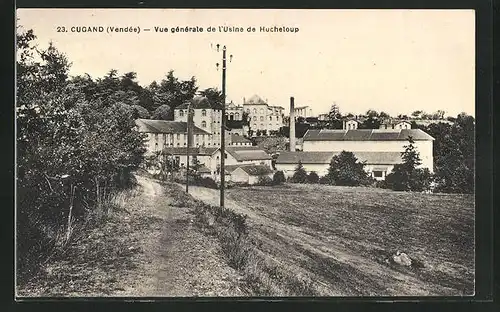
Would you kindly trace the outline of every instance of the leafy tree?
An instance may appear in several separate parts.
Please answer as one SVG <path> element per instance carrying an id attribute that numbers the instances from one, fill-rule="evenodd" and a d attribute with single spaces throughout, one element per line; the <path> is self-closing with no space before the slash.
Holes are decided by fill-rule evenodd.
<path id="1" fill-rule="evenodd" d="M 381 117 L 377 111 L 373 110 L 372 111 L 371 109 L 366 112 L 366 117 L 370 118 L 375 119 L 379 117 Z"/>
<path id="2" fill-rule="evenodd" d="M 262 186 L 269 186 L 273 185 L 273 179 L 266 175 L 262 175 L 258 177 L 258 180 L 257 185 Z"/>
<path id="3" fill-rule="evenodd" d="M 16 80 L 17 92 L 16 110 L 17 116 L 17 187 L 18 193 L 17 218 L 19 233 L 18 250 L 19 270 L 23 272 L 36 267 L 47 253 L 55 248 L 59 234 L 76 220 L 83 220 L 88 211 L 100 209 L 104 191 L 110 187 L 125 187 L 131 180 L 131 172 L 138 168 L 143 159 L 144 150 L 143 143 L 144 137 L 134 130 L 134 109 L 115 94 L 121 90 L 116 71 L 111 71 L 105 78 L 95 81 L 88 76 L 67 79 L 71 64 L 63 53 L 59 52 L 51 43 L 46 50 L 40 50 L 31 43 L 35 37 L 32 31 L 18 30 L 18 51 Z"/>
<path id="4" fill-rule="evenodd" d="M 338 106 L 335 101 L 332 105 L 328 114 L 328 128 L 331 129 L 342 129 L 343 125 L 342 118 L 342 116 L 340 112 L 339 106 Z"/>
<path id="5" fill-rule="evenodd" d="M 311 171 L 307 177 L 307 182 L 310 183 L 314 184 L 319 182 L 319 177 L 317 173 L 313 171 Z"/>
<path id="6" fill-rule="evenodd" d="M 380 111 L 379 117 L 382 118 L 390 118 L 390 115 L 382 111 L 381 113 Z"/>
<path id="7" fill-rule="evenodd" d="M 151 118 L 157 120 L 172 120 L 172 111 L 171 107 L 165 104 L 160 106 L 151 114 Z"/>
<path id="8" fill-rule="evenodd" d="M 274 174 L 273 179 L 273 184 L 277 185 L 282 184 L 286 181 L 283 171 L 278 171 Z"/>
<path id="9" fill-rule="evenodd" d="M 403 163 L 395 165 L 391 173 L 386 178 L 386 184 L 395 191 L 416 191 L 421 192 L 429 189 L 432 177 L 428 168 L 416 168 L 421 165 L 421 160 L 418 152 L 414 144 L 416 144 L 411 136 L 408 139 L 409 144 L 404 146 L 405 150 L 402 154 Z"/>
<path id="10" fill-rule="evenodd" d="M 221 109 L 224 102 L 224 99 L 222 95 L 222 92 L 220 91 L 216 88 L 208 88 L 200 92 L 200 95 L 206 97 L 213 106 L 214 108 Z"/>
<path id="11" fill-rule="evenodd" d="M 375 117 L 369 117 L 363 121 L 359 126 L 358 128 L 361 129 L 379 129 L 381 124 L 380 119 L 379 119 Z"/>
<path id="12" fill-rule="evenodd" d="M 148 119 L 150 118 L 150 114 L 148 110 L 143 107 L 139 105 L 133 105 L 132 108 L 134 110 L 133 114 L 133 118 L 135 119 L 139 118 L 144 119 Z"/>
<path id="13" fill-rule="evenodd" d="M 296 166 L 295 171 L 292 177 L 292 180 L 290 180 L 294 183 L 306 183 L 307 181 L 307 173 L 304 168 L 302 163 L 299 161 L 298 165 Z"/>
<path id="14" fill-rule="evenodd" d="M 422 115 L 425 114 L 422 110 L 417 110 L 413 112 L 412 111 L 411 115 L 413 118 L 418 119 L 422 118 Z"/>
<path id="15" fill-rule="evenodd" d="M 326 177 L 329 181 L 333 182 L 332 184 L 344 186 L 353 186 L 366 185 L 372 182 L 370 178 L 364 169 L 364 163 L 358 161 L 358 160 L 352 152 L 343 151 L 338 155 L 334 156 L 331 161 L 329 167 Z"/>

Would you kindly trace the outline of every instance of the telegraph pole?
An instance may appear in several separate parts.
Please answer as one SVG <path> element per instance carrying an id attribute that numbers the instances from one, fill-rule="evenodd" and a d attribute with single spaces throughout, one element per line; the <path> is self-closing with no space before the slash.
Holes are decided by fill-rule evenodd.
<path id="1" fill-rule="evenodd" d="M 190 107 L 192 103 L 188 102 L 187 119 L 187 138 L 186 157 L 187 155 L 186 164 L 186 191 L 188 194 L 189 188 L 189 159 L 190 153 L 189 155 L 189 150 L 191 143 L 191 129 L 190 125 L 191 115 L 191 111 Z"/>
<path id="2" fill-rule="evenodd" d="M 225 112 L 226 90 L 226 46 L 224 45 L 222 49 L 222 99 L 221 134 L 221 142 L 220 152 L 221 150 L 220 177 L 221 184 L 220 191 L 220 206 L 224 208 L 224 202 L 225 180 L 225 120 Z M 218 52 L 220 46 L 218 43 L 216 46 Z M 230 63 L 232 59 L 232 55 L 230 55 Z M 220 64 L 216 63 L 217 67 Z"/>

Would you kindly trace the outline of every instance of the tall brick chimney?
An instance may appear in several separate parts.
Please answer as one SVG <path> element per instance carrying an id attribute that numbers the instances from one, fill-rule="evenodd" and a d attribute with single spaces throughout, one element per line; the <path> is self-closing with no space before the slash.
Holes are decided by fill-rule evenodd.
<path id="1" fill-rule="evenodd" d="M 296 148 L 295 128 L 295 121 L 294 102 L 294 97 L 290 97 L 290 114 L 289 129 L 290 127 L 289 136 L 289 147 L 291 152 L 295 152 Z"/>

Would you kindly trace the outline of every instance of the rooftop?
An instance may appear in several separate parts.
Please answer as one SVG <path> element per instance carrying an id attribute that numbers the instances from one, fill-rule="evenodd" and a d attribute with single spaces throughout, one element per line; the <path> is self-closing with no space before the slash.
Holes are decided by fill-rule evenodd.
<path id="1" fill-rule="evenodd" d="M 271 155 L 267 154 L 264 150 L 258 147 L 253 147 L 248 146 L 236 147 L 232 146 L 234 147 L 227 147 L 224 149 L 238 161 L 257 160 L 270 160 L 272 159 Z"/>
<path id="2" fill-rule="evenodd" d="M 194 147 L 190 147 L 189 150 L 190 155 L 213 155 L 218 149 L 219 148 L 214 148 Z M 186 155 L 187 151 L 187 147 L 166 147 L 162 150 L 164 154 L 179 155 Z"/>
<path id="3" fill-rule="evenodd" d="M 337 151 L 338 152 L 281 152 L 276 161 L 277 164 L 296 164 L 300 161 L 304 164 L 329 164 L 333 157 L 342 153 Z M 366 162 L 366 164 L 375 165 L 393 165 L 402 163 L 401 152 L 354 152 L 355 157 L 361 162 Z"/>
<path id="4" fill-rule="evenodd" d="M 187 133 L 187 122 L 171 121 L 162 120 L 140 119 L 136 119 L 135 122 L 139 132 L 150 133 Z M 204 130 L 193 125 L 192 130 L 194 134 L 205 134 L 209 135 L 210 133 Z"/>
<path id="5" fill-rule="evenodd" d="M 243 164 L 245 165 L 226 165 L 225 168 L 226 173 L 230 174 L 239 168 L 245 172 L 250 175 L 255 176 L 265 175 L 273 172 L 272 169 L 265 165 L 247 164 Z"/>
<path id="6" fill-rule="evenodd" d="M 202 96 L 196 96 L 191 100 L 186 102 L 176 107 L 175 109 L 187 109 L 190 103 L 192 109 L 219 109 L 219 105 L 216 104 L 218 103 L 211 103 L 206 97 Z"/>
<path id="7" fill-rule="evenodd" d="M 304 135 L 304 141 L 406 141 L 410 135 L 415 141 L 423 141 L 434 140 L 434 138 L 420 129 L 365 129 L 343 130 L 313 130 L 309 129 Z"/>
<path id="8" fill-rule="evenodd" d="M 244 103 L 242 104 L 267 104 L 261 97 L 256 94 L 251 97 Z"/>

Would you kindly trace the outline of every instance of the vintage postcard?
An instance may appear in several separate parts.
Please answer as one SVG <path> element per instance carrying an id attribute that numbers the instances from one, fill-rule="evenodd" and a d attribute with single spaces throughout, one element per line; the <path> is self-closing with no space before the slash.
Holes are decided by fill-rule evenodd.
<path id="1" fill-rule="evenodd" d="M 16 297 L 355 297 L 396 296 L 473 296 L 475 292 L 475 15 L 473 10 L 121 9 L 18 9 L 16 13 Z"/>

